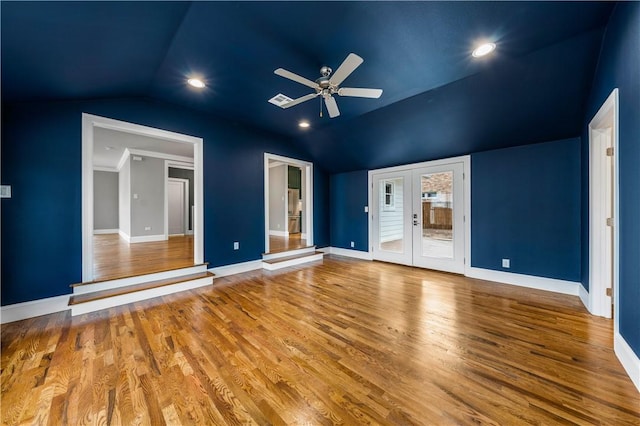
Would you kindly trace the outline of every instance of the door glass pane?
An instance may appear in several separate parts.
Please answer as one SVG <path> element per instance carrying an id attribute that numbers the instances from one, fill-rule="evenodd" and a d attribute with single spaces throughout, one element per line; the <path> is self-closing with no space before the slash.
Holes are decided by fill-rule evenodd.
<path id="1" fill-rule="evenodd" d="M 421 175 L 422 232 L 422 256 L 441 258 L 453 258 L 453 171 Z"/>
<path id="2" fill-rule="evenodd" d="M 404 225 L 403 186 L 404 182 L 402 177 L 391 179 L 386 179 L 380 180 L 379 189 L 379 219 L 378 223 L 379 229 L 379 250 L 396 252 L 400 253 L 404 252 Z"/>

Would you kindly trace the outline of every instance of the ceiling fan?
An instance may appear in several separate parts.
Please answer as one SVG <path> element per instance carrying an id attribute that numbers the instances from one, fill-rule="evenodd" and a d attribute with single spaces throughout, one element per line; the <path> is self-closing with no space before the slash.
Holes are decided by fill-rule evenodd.
<path id="1" fill-rule="evenodd" d="M 334 118 L 341 115 L 336 102 L 333 96 L 335 94 L 348 97 L 379 98 L 383 91 L 382 89 L 339 87 L 342 82 L 361 64 L 363 63 L 363 59 L 354 53 L 350 53 L 334 73 L 329 66 L 323 66 L 320 70 L 321 77 L 313 81 L 305 78 L 282 68 L 275 69 L 274 73 L 285 78 L 289 79 L 314 89 L 315 93 L 309 94 L 279 105 L 284 109 L 289 108 L 319 96 L 321 96 L 320 115 L 322 118 L 322 100 L 323 98 L 330 117 Z"/>

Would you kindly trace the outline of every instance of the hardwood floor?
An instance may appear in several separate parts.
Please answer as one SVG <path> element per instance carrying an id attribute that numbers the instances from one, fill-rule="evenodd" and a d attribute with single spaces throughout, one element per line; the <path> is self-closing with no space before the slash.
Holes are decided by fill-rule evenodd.
<path id="1" fill-rule="evenodd" d="M 193 235 L 171 237 L 166 241 L 129 244 L 117 234 L 93 235 L 94 253 L 94 281 L 126 277 L 185 267 L 193 266 L 194 262 L 193 247 Z"/>
<path id="2" fill-rule="evenodd" d="M 569 424 L 638 425 L 640 420 L 640 396 L 612 352 L 612 321 L 588 315 L 577 298 L 396 265 L 327 256 L 323 263 L 273 272 L 258 271 L 217 279 L 211 286 L 72 318 L 65 312 L 2 325 L 2 424 L 89 424 L 110 425 L 341 424 L 437 425 L 456 424 Z"/>
<path id="3" fill-rule="evenodd" d="M 269 252 L 272 253 L 284 251 L 297 249 L 307 247 L 307 243 L 306 239 L 302 239 L 300 234 L 291 234 L 287 237 L 269 235 Z"/>

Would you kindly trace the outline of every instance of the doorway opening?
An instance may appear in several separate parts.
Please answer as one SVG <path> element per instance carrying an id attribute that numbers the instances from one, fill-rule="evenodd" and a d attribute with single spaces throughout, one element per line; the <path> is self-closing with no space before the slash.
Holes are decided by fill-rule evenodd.
<path id="1" fill-rule="evenodd" d="M 202 165 L 202 139 L 194 137 L 83 113 L 82 118 L 82 282 L 100 281 L 147 274 L 201 264 L 203 260 L 202 208 L 203 204 Z M 191 169 L 192 184 L 188 191 L 184 183 L 182 193 L 185 198 L 182 235 L 169 238 L 168 196 L 169 176 L 168 164 Z M 115 186 L 116 201 L 110 206 L 113 217 L 105 229 L 100 214 L 109 203 L 102 199 L 102 191 L 98 185 L 98 172 L 106 174 Z M 193 188 L 193 199 L 187 202 L 185 194 Z"/>
<path id="2" fill-rule="evenodd" d="M 267 153 L 265 153 L 264 160 L 265 219 L 265 253 L 271 253 L 294 250 L 313 246 L 313 165 L 309 162 Z"/>
<path id="3" fill-rule="evenodd" d="M 609 318 L 614 317 L 614 331 L 618 331 L 618 318 L 615 307 L 618 303 L 618 255 L 617 244 L 619 233 L 616 219 L 618 208 L 617 204 L 618 194 L 617 158 L 618 140 L 618 89 L 614 89 L 592 120 L 589 125 L 589 309 L 592 314 Z"/>
<path id="4" fill-rule="evenodd" d="M 469 183 L 465 178 L 468 174 L 470 160 L 469 156 L 369 171 L 369 205 L 371 206 L 370 239 L 372 243 L 370 249 L 373 259 L 457 273 L 464 273 L 468 256 L 470 225 L 465 218 L 469 216 Z"/>

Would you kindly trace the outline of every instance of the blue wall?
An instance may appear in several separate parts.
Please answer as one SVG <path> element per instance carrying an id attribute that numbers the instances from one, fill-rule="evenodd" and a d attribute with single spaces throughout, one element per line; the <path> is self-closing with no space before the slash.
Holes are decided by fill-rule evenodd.
<path id="1" fill-rule="evenodd" d="M 471 233 L 472 266 L 482 268 L 580 282 L 581 245 L 580 178 L 580 138 L 564 140 L 472 154 L 472 166 L 471 200 L 472 216 Z M 511 258 L 511 269 L 502 269 L 501 258 Z"/>
<path id="2" fill-rule="evenodd" d="M 614 88 L 619 88 L 619 210 L 618 218 L 620 239 L 619 244 L 619 299 L 620 333 L 638 356 L 640 356 L 640 179 L 640 2 L 619 2 L 610 19 L 602 46 L 600 57 L 584 120 L 582 153 L 583 163 L 582 181 L 584 190 L 583 211 L 583 239 L 588 242 L 588 124 Z M 583 245 L 583 284 L 588 290 L 588 244 Z"/>
<path id="3" fill-rule="evenodd" d="M 364 213 L 364 207 L 368 205 L 368 192 L 367 188 L 368 176 L 368 171 L 357 171 L 332 175 L 330 181 L 330 204 L 331 214 L 330 218 L 331 240 L 331 246 L 336 247 L 364 251 L 368 251 L 368 213 Z M 354 248 L 349 244 L 354 241 Z"/>
<path id="4" fill-rule="evenodd" d="M 264 250 L 264 227 L 263 152 L 268 152 L 308 160 L 308 156 L 286 139 L 197 112 L 143 99 L 120 99 L 115 100 L 55 103 L 34 103 L 3 105 L 2 118 L 2 183 L 12 185 L 13 198 L 2 200 L 2 272 L 2 305 L 10 304 L 70 293 L 69 284 L 81 281 L 81 117 L 83 112 L 201 137 L 204 141 L 204 254 L 211 267 L 258 259 Z M 318 190 L 314 198 L 314 212 L 328 211 L 327 187 L 329 178 L 320 168 L 314 167 L 314 185 Z M 314 233 L 319 246 L 329 242 L 327 213 L 315 217 Z M 233 241 L 240 241 L 240 250 L 233 251 Z"/>

